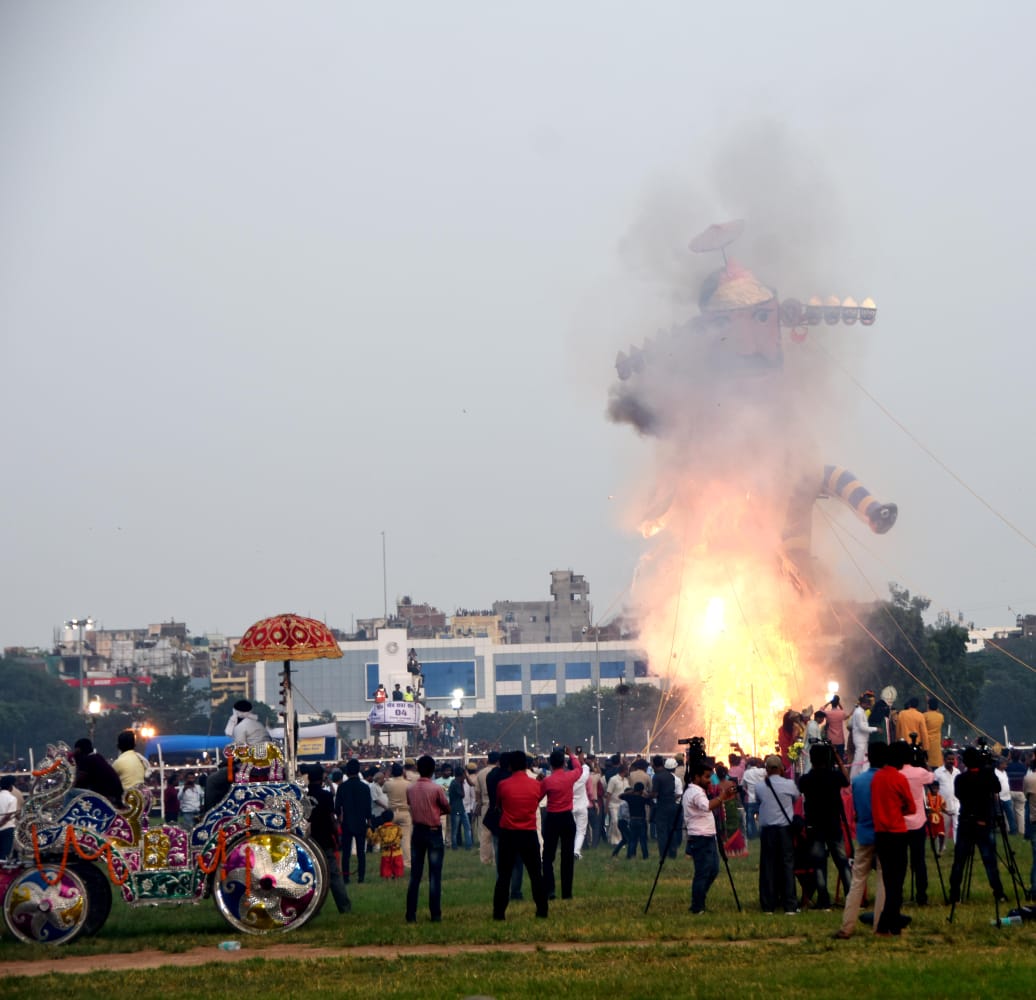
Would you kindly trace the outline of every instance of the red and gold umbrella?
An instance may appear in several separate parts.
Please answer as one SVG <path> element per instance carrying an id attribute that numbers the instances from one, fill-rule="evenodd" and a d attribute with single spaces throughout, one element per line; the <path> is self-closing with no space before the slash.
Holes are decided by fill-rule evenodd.
<path id="1" fill-rule="evenodd" d="M 326 625 L 319 621 L 294 614 L 282 614 L 260 620 L 248 628 L 232 654 L 233 661 L 241 663 L 271 660 L 298 661 L 322 658 L 340 658 L 342 654 L 337 642 Z"/>
<path id="2" fill-rule="evenodd" d="M 338 658 L 342 657 L 341 649 L 326 625 L 316 620 L 289 613 L 276 615 L 259 621 L 249 627 L 233 651 L 232 661 L 240 663 L 274 660 L 283 660 L 282 683 L 285 721 L 284 732 L 288 775 L 293 778 L 295 765 L 295 717 L 293 705 L 291 674 L 291 661 Z"/>

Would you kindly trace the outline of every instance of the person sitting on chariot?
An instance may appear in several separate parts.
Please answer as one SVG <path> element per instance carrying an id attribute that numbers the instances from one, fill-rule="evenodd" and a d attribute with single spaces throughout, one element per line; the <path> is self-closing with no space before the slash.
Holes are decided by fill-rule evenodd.
<path id="1" fill-rule="evenodd" d="M 241 699 L 234 704 L 232 713 L 225 730 L 225 734 L 233 739 L 236 744 L 245 744 L 251 746 L 272 741 L 265 725 L 259 719 L 253 709 L 252 703 L 246 699 Z"/>
<path id="2" fill-rule="evenodd" d="M 131 788 L 140 786 L 144 784 L 151 770 L 149 762 L 136 749 L 135 736 L 132 730 L 126 730 L 118 734 L 117 744 L 120 754 L 113 763 L 113 768 L 120 779 L 123 790 L 127 791 Z"/>
<path id="3" fill-rule="evenodd" d="M 73 788 L 80 791 L 92 790 L 110 800 L 118 810 L 124 808 L 122 782 L 114 769 L 103 756 L 96 752 L 90 738 L 81 738 L 75 742 L 71 756 L 76 766 L 76 775 Z"/>

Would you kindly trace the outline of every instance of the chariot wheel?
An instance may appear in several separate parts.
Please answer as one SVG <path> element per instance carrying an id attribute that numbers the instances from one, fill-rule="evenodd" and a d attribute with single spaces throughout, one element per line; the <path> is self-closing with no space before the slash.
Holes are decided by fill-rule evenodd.
<path id="1" fill-rule="evenodd" d="M 70 866 L 85 882 L 88 892 L 87 900 L 88 906 L 87 918 L 82 933 L 87 936 L 92 936 L 102 928 L 110 913 L 112 905 L 112 893 L 111 884 L 105 873 L 93 865 L 85 862 L 78 862 Z"/>
<path id="2" fill-rule="evenodd" d="M 225 863 L 220 865 L 215 875 L 213 891 L 217 907 L 226 921 L 238 931 L 255 934 L 289 931 L 301 926 L 319 911 L 327 895 L 329 878 L 323 851 L 311 841 L 290 832 L 249 833 L 233 840 L 227 847 Z"/>
<path id="3" fill-rule="evenodd" d="M 90 898 L 94 881 L 77 867 L 68 865 L 63 871 L 58 864 L 44 864 L 43 866 L 26 869 L 11 881 L 3 898 L 3 915 L 7 927 L 16 938 L 27 943 L 66 944 L 85 932 L 90 921 Z"/>

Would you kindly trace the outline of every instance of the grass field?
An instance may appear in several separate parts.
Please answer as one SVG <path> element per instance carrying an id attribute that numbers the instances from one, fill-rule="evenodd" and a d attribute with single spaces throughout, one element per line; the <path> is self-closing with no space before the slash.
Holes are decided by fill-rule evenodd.
<path id="1" fill-rule="evenodd" d="M 707 915 L 688 915 L 690 862 L 684 857 L 666 863 L 649 914 L 643 911 L 658 861 L 612 859 L 605 850 L 590 850 L 577 862 L 574 900 L 553 902 L 549 921 L 535 920 L 531 900 L 511 903 L 505 923 L 491 921 L 492 870 L 479 864 L 476 852 L 448 851 L 445 864 L 443 923 L 428 922 L 426 896 L 416 925 L 403 922 L 405 883 L 371 878 L 363 885 L 350 884 L 354 913 L 340 917 L 331 903 L 309 925 L 284 937 L 252 937 L 232 934 L 211 901 L 173 908 L 128 908 L 116 899 L 109 921 L 97 936 L 57 949 L 19 944 L 5 933 L 0 943 L 0 964 L 25 959 L 48 964 L 47 975 L 3 977 L 0 995 L 6 998 L 65 996 L 109 998 L 139 992 L 172 997 L 231 996 L 240 992 L 306 997 L 464 997 L 533 998 L 717 996 L 772 997 L 806 989 L 818 996 L 847 992 L 854 997 L 956 997 L 1031 996 L 1036 990 L 1036 937 L 1033 926 L 992 927 L 993 901 L 980 866 L 976 870 L 971 901 L 958 907 L 952 924 L 942 903 L 905 907 L 915 921 L 900 939 L 875 938 L 863 925 L 851 941 L 832 940 L 841 912 L 765 915 L 758 910 L 756 844 L 750 857 L 730 861 L 743 912 L 738 913 L 724 871 L 710 893 Z M 102 967 L 86 976 L 60 974 L 65 957 L 114 954 L 158 948 L 169 953 L 168 967 L 113 972 Z M 500 949 L 509 943 L 582 943 L 582 950 L 509 953 Z M 237 937 L 250 958 L 228 969 L 218 942 Z M 212 950 L 212 964 L 177 968 L 177 954 L 198 948 Z M 380 958 L 350 957 L 350 946 L 391 945 L 401 953 Z M 263 959 L 265 948 L 287 944 L 298 947 L 298 959 Z M 1028 876 L 1029 846 L 1019 838 L 1013 841 L 1023 870 Z M 339 949 L 342 957 L 305 957 L 311 947 Z M 941 899 L 937 874 L 930 860 L 930 899 Z M 441 953 L 406 956 L 408 947 L 441 946 Z M 942 859 L 944 876 L 948 876 L 950 856 Z"/>

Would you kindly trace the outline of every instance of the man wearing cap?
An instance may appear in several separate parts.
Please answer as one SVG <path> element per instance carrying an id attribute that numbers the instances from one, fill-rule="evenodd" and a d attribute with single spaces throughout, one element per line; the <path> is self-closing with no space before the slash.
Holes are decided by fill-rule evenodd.
<path id="1" fill-rule="evenodd" d="M 794 846 L 791 819 L 799 793 L 794 781 L 783 776 L 784 767 L 780 756 L 773 754 L 765 758 L 766 779 L 756 785 L 761 844 L 760 851 L 759 884 L 760 903 L 764 912 L 773 913 L 778 905 L 782 906 L 789 916 L 798 912 L 794 870 Z"/>
<path id="2" fill-rule="evenodd" d="M 235 744 L 252 746 L 272 741 L 265 725 L 259 720 L 250 701 L 246 699 L 241 699 L 234 704 L 232 713 L 225 729 L 225 734 L 233 739 Z"/>
<path id="3" fill-rule="evenodd" d="M 857 705 L 854 709 L 850 718 L 850 733 L 853 750 L 851 777 L 856 776 L 868 769 L 867 757 L 870 734 L 877 732 L 877 727 L 869 724 L 868 719 L 869 711 L 874 704 L 874 693 L 868 690 L 861 695 Z"/>
<path id="4" fill-rule="evenodd" d="M 651 789 L 654 806 L 655 832 L 660 858 L 668 852 L 668 857 L 675 860 L 680 840 L 679 831 L 676 827 L 678 818 L 675 781 L 673 772 L 676 765 L 675 758 L 671 758 L 673 769 L 667 768 L 665 759 L 659 754 L 652 758 L 653 775 Z"/>
<path id="5" fill-rule="evenodd" d="M 418 780 L 407 788 L 407 799 L 413 824 L 412 847 L 412 865 L 406 900 L 406 922 L 416 922 L 418 896 L 426 858 L 429 866 L 429 904 L 431 921 L 441 922 L 441 879 L 445 848 L 442 829 L 441 817 L 450 814 L 450 806 L 443 788 L 432 780 L 435 769 L 435 761 L 430 755 L 422 755 L 417 762 Z"/>
<path id="6" fill-rule="evenodd" d="M 726 783 L 720 795 L 709 798 L 713 767 L 703 759 L 692 764 L 691 781 L 683 797 L 683 823 L 687 838 L 686 854 L 693 859 L 694 875 L 692 883 L 690 913 L 697 915 L 705 912 L 707 893 L 719 872 L 719 856 L 717 844 L 716 822 L 714 812 L 736 795 L 736 784 Z"/>

